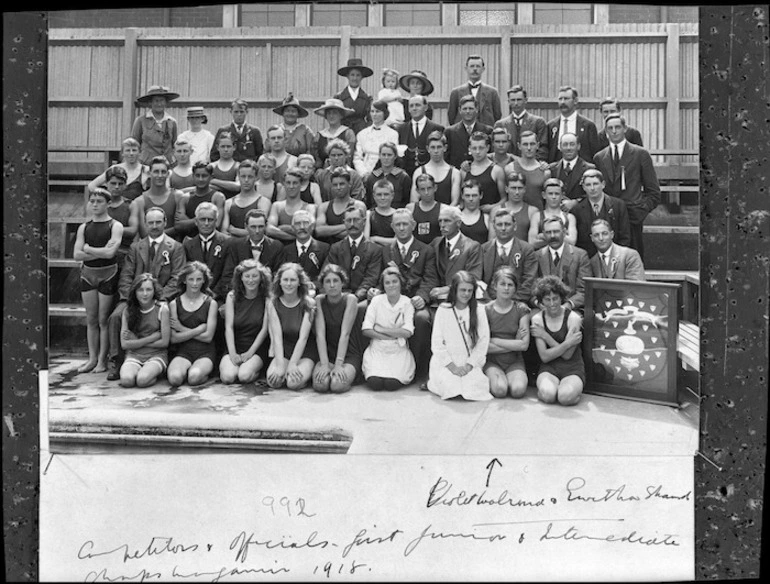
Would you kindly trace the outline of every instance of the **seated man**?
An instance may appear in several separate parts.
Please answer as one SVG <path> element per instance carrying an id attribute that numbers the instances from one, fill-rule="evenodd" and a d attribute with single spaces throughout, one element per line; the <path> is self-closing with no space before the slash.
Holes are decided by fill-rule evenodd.
<path id="1" fill-rule="evenodd" d="M 591 238 L 596 248 L 597 252 L 590 260 L 592 276 L 598 278 L 637 280 L 645 281 L 644 267 L 638 252 L 628 247 L 613 243 L 614 233 L 609 223 L 603 219 L 596 219 L 591 225 Z"/>
<path id="2" fill-rule="evenodd" d="M 557 275 L 569 289 L 571 294 L 564 302 L 565 306 L 582 314 L 585 300 L 584 278 L 591 275 L 589 260 L 586 252 L 565 242 L 564 239 L 566 230 L 563 220 L 559 216 L 546 218 L 544 222 L 544 233 L 547 245 L 536 253 L 538 261 L 538 277 L 549 275 Z"/>
<path id="3" fill-rule="evenodd" d="M 330 246 L 324 242 L 316 240 L 312 236 L 315 224 L 315 216 L 307 210 L 298 210 L 291 216 L 291 224 L 296 240 L 285 244 L 280 257 L 279 264 L 290 262 L 300 264 L 313 284 L 313 288 L 328 254 Z"/>
<path id="4" fill-rule="evenodd" d="M 603 174 L 598 169 L 590 169 L 585 171 L 581 181 L 587 196 L 571 209 L 571 213 L 575 219 L 577 235 L 576 245 L 587 252 L 590 258 L 597 252 L 591 234 L 591 226 L 596 219 L 604 219 L 610 224 L 611 230 L 615 233 L 616 243 L 625 246 L 630 245 L 631 239 L 629 217 L 625 202 L 604 192 L 605 184 Z"/>
<path id="5" fill-rule="evenodd" d="M 414 354 L 418 377 L 426 375 L 430 357 L 431 326 L 430 301 L 430 291 L 438 285 L 435 260 L 435 253 L 432 247 L 416 239 L 413 232 L 416 223 L 410 211 L 406 209 L 398 209 L 393 213 L 392 226 L 397 240 L 391 245 L 382 248 L 383 267 L 392 266 L 398 268 L 406 283 L 401 293 L 410 298 L 415 310 L 414 317 L 414 334 L 409 339 L 410 350 Z M 383 291 L 373 287 L 370 291 L 370 298 Z"/>
<path id="6" fill-rule="evenodd" d="M 231 288 L 231 282 L 235 267 L 245 259 L 254 259 L 260 262 L 274 273 L 280 265 L 280 258 L 283 247 L 281 243 L 266 236 L 267 217 L 261 209 L 250 209 L 245 216 L 245 224 L 248 235 L 244 237 L 233 237 L 229 243 L 224 270 L 220 282 L 220 288 L 225 295 Z"/>
<path id="7" fill-rule="evenodd" d="M 549 165 L 551 178 L 560 179 L 564 184 L 564 199 L 561 207 L 568 212 L 586 196 L 582 184 L 582 178 L 586 170 L 596 167 L 591 163 L 586 161 L 578 156 L 580 146 L 577 136 L 572 133 L 564 133 L 561 137 L 559 143 L 559 150 L 562 155 L 561 159 Z"/>
<path id="8" fill-rule="evenodd" d="M 438 284 L 430 292 L 431 304 L 436 306 L 447 298 L 453 276 L 459 271 L 464 270 L 474 275 L 477 280 L 481 280 L 482 274 L 481 247 L 479 243 L 463 235 L 460 230 L 462 219 L 461 210 L 456 207 L 443 205 L 439 214 L 439 225 L 441 233 L 431 244 L 435 252 Z"/>
<path id="9" fill-rule="evenodd" d="M 488 288 L 497 269 L 504 265 L 510 266 L 515 273 L 517 284 L 513 299 L 529 304 L 533 284 L 537 276 L 538 266 L 534 248 L 526 242 L 515 237 L 516 221 L 514 216 L 508 208 L 502 207 L 492 212 L 492 219 L 495 231 L 495 239 L 482 244 L 482 287 Z"/>
<path id="10" fill-rule="evenodd" d="M 182 244 L 185 252 L 186 261 L 201 261 L 209 267 L 212 276 L 209 285 L 215 299 L 219 305 L 223 305 L 227 291 L 220 284 L 221 277 L 224 269 L 230 238 L 216 229 L 219 211 L 215 204 L 208 202 L 202 202 L 195 208 L 195 222 L 197 233 L 194 237 L 186 237 Z"/>
<path id="11" fill-rule="evenodd" d="M 121 346 L 120 337 L 122 316 L 127 306 L 128 295 L 131 287 L 141 274 L 148 272 L 153 274 L 161 287 L 161 300 L 168 302 L 178 294 L 177 285 L 179 276 L 185 264 L 185 253 L 181 244 L 165 234 L 167 216 L 161 207 L 151 207 L 145 212 L 144 221 L 147 231 L 147 236 L 133 243 L 130 247 L 121 271 L 118 287 L 119 302 L 108 319 L 109 346 L 107 380 L 117 380 L 124 353 Z"/>

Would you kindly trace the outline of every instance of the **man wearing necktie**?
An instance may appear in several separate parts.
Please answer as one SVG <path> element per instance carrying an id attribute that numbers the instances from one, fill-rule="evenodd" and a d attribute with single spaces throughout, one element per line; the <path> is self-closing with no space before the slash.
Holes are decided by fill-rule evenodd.
<path id="1" fill-rule="evenodd" d="M 231 238 L 220 283 L 220 287 L 225 293 L 231 289 L 231 282 L 235 267 L 245 259 L 255 259 L 275 273 L 280 264 L 280 258 L 283 246 L 280 242 L 271 238 L 266 235 L 267 218 L 265 213 L 260 209 L 252 209 L 247 212 L 244 221 L 248 236 Z"/>
<path id="2" fill-rule="evenodd" d="M 162 208 L 152 207 L 145 211 L 145 222 L 147 230 L 147 236 L 131 244 L 122 268 L 118 285 L 119 301 L 108 320 L 108 329 L 109 343 L 107 380 L 115 380 L 119 378 L 119 370 L 124 355 L 120 342 L 121 319 L 127 304 L 128 295 L 132 285 L 141 274 L 147 272 L 152 273 L 161 287 L 161 300 L 169 301 L 177 295 L 177 282 L 186 261 L 184 249 L 181 244 L 165 234 L 166 216 Z M 153 245 L 156 250 L 153 257 L 151 257 Z"/>
<path id="3" fill-rule="evenodd" d="M 600 102 L 599 106 L 603 119 L 612 114 L 621 114 L 621 106 L 619 101 L 612 97 L 608 97 Z M 643 141 L 640 132 L 631 126 L 627 126 L 626 140 L 641 147 L 644 147 Z M 609 145 L 609 139 L 605 131 L 603 130 L 598 133 L 599 141 L 599 151 Z"/>
<path id="4" fill-rule="evenodd" d="M 447 128 L 444 133 L 446 138 L 447 146 L 445 153 L 445 160 L 459 170 L 463 162 L 472 160 L 469 151 L 470 136 L 475 132 L 480 132 L 490 135 L 493 128 L 478 121 L 478 108 L 476 99 L 471 95 L 461 97 L 459 109 L 461 120 Z"/>
<path id="5" fill-rule="evenodd" d="M 561 159 L 562 155 L 559 146 L 562 136 L 567 133 L 576 134 L 579 144 L 579 157 L 591 163 L 594 155 L 599 149 L 598 134 L 596 126 L 591 120 L 577 113 L 578 103 L 578 91 L 573 86 L 561 86 L 558 92 L 558 106 L 561 114 L 547 123 L 548 149 L 548 163 L 555 162 Z"/>
<path id="6" fill-rule="evenodd" d="M 584 172 L 581 182 L 587 196 L 572 208 L 570 212 L 575 218 L 577 234 L 576 246 L 586 251 L 591 258 L 597 252 L 591 236 L 591 226 L 596 219 L 603 219 L 608 221 L 615 236 L 616 243 L 627 247 L 631 240 L 631 230 L 627 206 L 624 201 L 605 193 L 605 182 L 602 173 L 594 167 Z"/>
<path id="7" fill-rule="evenodd" d="M 285 244 L 278 264 L 289 262 L 297 263 L 302 266 L 312 283 L 316 282 L 329 251 L 329 244 L 312 238 L 315 224 L 315 218 L 309 211 L 300 209 L 292 215 L 291 224 L 296 240 Z M 313 292 L 316 287 L 313 283 Z"/>
<path id="8" fill-rule="evenodd" d="M 262 154 L 264 150 L 263 140 L 259 129 L 247 123 L 246 119 L 248 112 L 248 104 L 245 100 L 238 98 L 231 103 L 231 113 L 233 120 L 230 124 L 221 127 L 217 130 L 212 148 L 210 152 L 210 158 L 211 162 L 219 161 L 218 141 L 221 134 L 226 133 L 232 134 L 234 141 L 234 151 L 233 158 L 238 162 L 249 159 L 256 161 Z"/>
<path id="9" fill-rule="evenodd" d="M 524 303 L 529 303 L 532 288 L 537 275 L 537 261 L 534 248 L 528 242 L 521 240 L 514 236 L 516 225 L 515 217 L 508 208 L 503 207 L 495 210 L 489 220 L 493 223 L 496 239 L 482 244 L 482 280 L 485 287 L 489 287 L 496 271 L 502 266 L 509 266 L 513 271 L 517 281 L 516 291 L 513 298 Z"/>
<path id="10" fill-rule="evenodd" d="M 478 281 L 482 276 L 481 247 L 479 243 L 462 234 L 460 230 L 462 219 L 461 211 L 458 207 L 443 205 L 439 213 L 439 226 L 441 235 L 435 238 L 431 245 L 435 251 L 438 284 L 430 292 L 430 297 L 433 304 L 437 304 L 446 299 L 452 278 L 458 271 L 464 270 L 474 275 Z"/>
<path id="11" fill-rule="evenodd" d="M 538 264 L 538 277 L 553 275 L 560 277 L 563 282 L 570 290 L 571 294 L 565 302 L 564 306 L 582 313 L 584 304 L 584 278 L 590 276 L 591 272 L 588 255 L 585 251 L 564 241 L 566 229 L 562 218 L 558 216 L 545 218 L 543 230 L 547 245 L 536 252 Z"/>
<path id="12" fill-rule="evenodd" d="M 531 131 L 535 133 L 539 145 L 536 155 L 536 160 L 545 161 L 548 156 L 548 145 L 547 126 L 544 118 L 530 113 L 526 110 L 527 100 L 527 91 L 520 85 L 513 85 L 507 92 L 510 114 L 495 123 L 495 127 L 502 127 L 506 129 L 511 137 L 509 151 L 516 156 L 521 156 L 519 141 L 521 134 L 526 131 Z"/>
<path id="13" fill-rule="evenodd" d="M 453 89 L 450 94 L 448 109 L 448 117 L 450 125 L 455 124 L 461 119 L 459 115 L 460 99 L 466 95 L 471 95 L 475 98 L 478 105 L 478 121 L 488 126 L 493 126 L 502 117 L 502 113 L 499 94 L 496 88 L 481 82 L 481 78 L 485 70 L 485 64 L 483 58 L 479 55 L 470 55 L 466 60 L 465 70 L 469 81 Z"/>
<path id="14" fill-rule="evenodd" d="M 559 178 L 564 183 L 564 196 L 561 207 L 566 212 L 571 211 L 577 203 L 586 196 L 581 180 L 585 171 L 594 167 L 593 163 L 586 161 L 578 156 L 580 145 L 577 137 L 574 133 L 568 132 L 562 136 L 559 145 L 559 149 L 561 153 L 561 159 L 548 165 L 552 178 Z"/>
<path id="15" fill-rule="evenodd" d="M 214 203 L 204 202 L 196 207 L 194 220 L 198 231 L 197 235 L 193 237 L 186 237 L 182 243 L 187 261 L 201 261 L 209 267 L 212 277 L 209 285 L 219 305 L 223 305 L 227 291 L 220 284 L 221 278 L 225 265 L 228 250 L 227 246 L 230 238 L 216 229 L 218 218 L 218 209 Z"/>
<path id="16" fill-rule="evenodd" d="M 643 223 L 649 213 L 659 204 L 661 195 L 660 187 L 651 157 L 648 151 L 626 140 L 626 120 L 618 114 L 610 114 L 605 120 L 605 131 L 610 141 L 610 145 L 596 154 L 593 162 L 607 180 L 606 185 L 607 193 L 624 201 L 628 209 L 631 233 L 630 247 L 637 250 L 642 258 L 644 257 L 643 238 Z"/>
<path id="17" fill-rule="evenodd" d="M 426 116 L 428 105 L 428 99 L 421 94 L 410 98 L 408 104 L 409 113 L 412 119 L 410 123 L 403 123 L 397 130 L 399 144 L 406 145 L 406 151 L 403 158 L 403 167 L 411 179 L 416 168 L 427 163 L 430 159 L 427 149 L 428 136 L 435 131 L 444 132 L 444 127 L 430 120 Z"/>
<path id="18" fill-rule="evenodd" d="M 645 281 L 645 275 L 643 263 L 638 253 L 631 248 L 619 245 L 613 242 L 614 233 L 609 223 L 603 219 L 596 219 L 591 226 L 591 238 L 598 251 L 590 260 L 592 276 L 598 278 L 636 280 Z"/>

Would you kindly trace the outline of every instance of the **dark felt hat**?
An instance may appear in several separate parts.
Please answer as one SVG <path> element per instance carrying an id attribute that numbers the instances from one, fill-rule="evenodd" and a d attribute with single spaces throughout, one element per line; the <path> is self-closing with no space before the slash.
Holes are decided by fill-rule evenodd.
<path id="1" fill-rule="evenodd" d="M 170 91 L 168 87 L 156 85 L 149 88 L 146 94 L 136 99 L 135 103 L 137 107 L 150 105 L 153 97 L 157 96 L 164 97 L 169 101 L 173 100 L 179 97 L 178 93 Z"/>
<path id="2" fill-rule="evenodd" d="M 283 115 L 283 112 L 286 107 L 291 106 L 295 107 L 298 111 L 298 117 L 301 118 L 307 117 L 309 114 L 308 110 L 301 106 L 298 100 L 294 97 L 292 93 L 288 93 L 290 94 L 283 100 L 281 104 L 272 110 L 272 111 L 278 115 Z"/>
<path id="3" fill-rule="evenodd" d="M 361 71 L 363 78 L 369 77 L 373 75 L 373 71 L 371 68 L 364 66 L 362 60 L 359 58 L 354 58 L 348 60 L 347 66 L 343 67 L 338 70 L 338 75 L 346 77 L 352 69 L 357 69 Z"/>
<path id="4" fill-rule="evenodd" d="M 413 70 L 408 74 L 404 74 L 399 80 L 400 87 L 409 93 L 409 82 L 412 78 L 419 79 L 423 84 L 423 90 L 421 94 L 425 96 L 429 95 L 434 91 L 434 87 L 431 81 L 429 80 L 424 72 L 417 70 Z"/>

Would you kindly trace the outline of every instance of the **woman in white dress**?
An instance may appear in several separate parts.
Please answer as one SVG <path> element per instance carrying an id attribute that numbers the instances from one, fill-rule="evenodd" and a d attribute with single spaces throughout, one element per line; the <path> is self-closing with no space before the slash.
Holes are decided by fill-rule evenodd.
<path id="1" fill-rule="evenodd" d="M 432 354 L 429 371 L 428 389 L 444 399 L 460 396 L 468 400 L 489 400 L 493 398 L 489 390 L 489 382 L 483 371 L 486 359 L 490 337 L 489 327 L 485 309 L 478 309 L 476 297 L 477 282 L 474 276 L 465 270 L 456 273 L 452 279 L 447 301 L 439 306 L 434 319 L 431 344 Z"/>
<path id="2" fill-rule="evenodd" d="M 367 383 L 372 389 L 392 391 L 410 383 L 414 379 L 415 369 L 415 362 L 406 340 L 414 334 L 414 307 L 409 297 L 400 294 L 405 284 L 397 267 L 387 267 L 380 276 L 379 288 L 385 292 L 373 297 L 368 305 L 362 327 L 362 334 L 372 339 L 363 355 L 362 370 Z"/>

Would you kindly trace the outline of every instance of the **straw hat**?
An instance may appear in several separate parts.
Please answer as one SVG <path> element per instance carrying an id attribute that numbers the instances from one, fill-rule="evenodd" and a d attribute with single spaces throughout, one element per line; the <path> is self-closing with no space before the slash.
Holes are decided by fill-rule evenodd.
<path id="1" fill-rule="evenodd" d="M 150 87 L 146 94 L 136 99 L 135 103 L 137 107 L 150 105 L 153 97 L 157 96 L 164 97 L 169 101 L 173 100 L 179 97 L 179 93 L 172 92 L 169 88 L 164 86 L 155 85 Z"/>
<path id="2" fill-rule="evenodd" d="M 400 87 L 409 93 L 409 81 L 412 79 L 419 79 L 423 84 L 423 90 L 421 94 L 425 96 L 430 95 L 434 89 L 433 83 L 429 80 L 424 72 L 417 70 L 412 70 L 410 73 L 405 75 L 400 78 L 399 83 Z"/>
<path id="3" fill-rule="evenodd" d="M 350 70 L 357 69 L 361 71 L 363 79 L 373 75 L 373 70 L 365 66 L 360 58 L 348 59 L 347 66 L 343 67 L 338 70 L 338 75 L 345 77 L 349 74 Z"/>
<path id="4" fill-rule="evenodd" d="M 284 99 L 280 105 L 272 110 L 272 111 L 278 115 L 283 115 L 283 112 L 286 107 L 291 106 L 295 107 L 298 111 L 298 117 L 301 118 L 307 117 L 309 115 L 308 110 L 301 106 L 298 100 L 294 97 L 292 93 L 288 93 L 290 94 Z"/>
<path id="5" fill-rule="evenodd" d="M 186 108 L 186 116 L 188 119 L 193 118 L 203 118 L 203 123 L 207 124 L 208 120 L 206 115 L 202 106 L 195 106 Z"/>
<path id="6" fill-rule="evenodd" d="M 350 114 L 354 113 L 354 110 L 347 108 L 340 99 L 334 98 L 330 98 L 325 101 L 323 105 L 315 109 L 314 113 L 320 116 L 325 117 L 326 111 L 335 109 L 340 111 L 344 114 Z"/>

